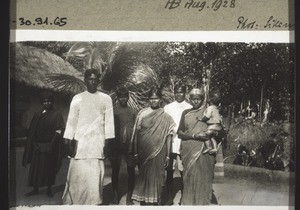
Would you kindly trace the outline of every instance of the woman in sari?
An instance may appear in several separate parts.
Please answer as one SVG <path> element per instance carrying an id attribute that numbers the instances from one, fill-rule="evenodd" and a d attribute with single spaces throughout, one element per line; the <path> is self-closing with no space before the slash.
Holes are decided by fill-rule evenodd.
<path id="1" fill-rule="evenodd" d="M 132 197 L 132 199 L 136 200 L 146 205 L 152 204 L 156 205 L 160 203 L 161 199 L 161 193 L 165 180 L 165 172 L 164 168 L 168 166 L 169 162 L 169 156 L 171 148 L 171 143 L 175 124 L 171 116 L 164 112 L 164 108 L 160 108 L 160 101 L 162 96 L 161 89 L 154 86 L 150 91 L 149 96 L 150 107 L 141 110 L 138 114 L 136 120 L 132 137 L 133 148 L 133 152 L 138 159 L 139 175 L 136 181 Z"/>
<path id="2" fill-rule="evenodd" d="M 182 141 L 182 152 L 181 150 L 183 164 L 184 168 L 183 173 L 183 193 L 181 203 L 181 205 L 208 205 L 211 203 L 212 193 L 212 185 L 214 173 L 215 156 L 208 154 L 203 154 L 204 141 L 208 139 L 203 133 L 207 127 L 206 123 L 199 121 L 198 118 L 202 116 L 206 106 L 203 105 L 204 95 L 203 90 L 195 88 L 190 93 L 190 101 L 193 107 L 193 108 L 183 111 L 178 130 L 178 136 Z"/>
<path id="3" fill-rule="evenodd" d="M 46 192 L 48 197 L 53 197 L 52 187 L 55 183 L 56 176 L 60 168 L 62 159 L 62 134 L 64 130 L 64 122 L 62 114 L 54 108 L 54 96 L 52 92 L 44 91 L 41 98 L 42 105 L 42 109 L 35 113 L 31 121 L 24 152 L 22 164 L 25 168 L 27 164 L 30 164 L 28 180 L 28 186 L 33 187 L 33 190 L 25 194 L 25 196 L 32 196 L 39 193 L 39 188 L 46 186 L 48 187 Z"/>

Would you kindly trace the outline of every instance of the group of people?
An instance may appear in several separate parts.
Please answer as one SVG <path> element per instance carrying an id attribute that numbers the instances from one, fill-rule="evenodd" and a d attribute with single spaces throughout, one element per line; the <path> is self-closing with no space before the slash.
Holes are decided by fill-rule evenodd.
<path id="1" fill-rule="evenodd" d="M 122 158 L 126 160 L 128 176 L 128 187 L 126 205 L 133 205 L 133 200 L 139 201 L 141 205 L 161 205 L 162 187 L 166 186 L 168 198 L 167 205 L 173 205 L 172 189 L 174 170 L 178 169 L 182 178 L 181 205 L 210 205 L 213 194 L 212 186 L 214 175 L 215 157 L 224 132 L 222 121 L 218 109 L 220 98 L 220 92 L 211 93 L 209 108 L 204 103 L 204 91 L 200 88 L 195 88 L 190 91 L 189 96 L 190 105 L 186 100 L 186 88 L 183 84 L 174 87 L 175 101 L 161 108 L 162 88 L 155 86 L 150 89 L 148 96 L 150 106 L 137 112 L 128 105 L 129 93 L 127 89 L 123 87 L 117 89 L 117 105 L 113 107 L 112 99 L 107 95 L 97 90 L 100 80 L 100 73 L 94 69 L 88 69 L 85 73 L 85 80 L 87 91 L 75 95 L 71 102 L 67 122 L 65 127 L 62 116 L 53 106 L 53 96 L 43 95 L 43 111 L 36 114 L 33 118 L 31 123 L 23 160 L 23 165 L 30 164 L 28 185 L 33 187 L 32 191 L 25 195 L 29 196 L 39 194 L 39 187 L 48 186 L 47 195 L 53 196 L 51 188 L 55 181 L 55 177 L 60 165 L 59 146 L 63 139 L 77 142 L 75 155 L 71 157 L 64 191 L 62 199 L 64 204 L 95 205 L 103 204 L 104 159 L 108 157 L 111 162 L 112 174 L 113 202 L 119 204 L 118 185 L 118 179 Z M 138 166 L 138 176 L 135 177 L 135 166 Z M 49 166 L 55 166 L 55 171 Z"/>

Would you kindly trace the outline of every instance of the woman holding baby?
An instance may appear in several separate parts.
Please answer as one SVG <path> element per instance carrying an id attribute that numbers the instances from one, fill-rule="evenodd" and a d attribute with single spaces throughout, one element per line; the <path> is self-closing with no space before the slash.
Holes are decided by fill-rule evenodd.
<path id="1" fill-rule="evenodd" d="M 183 193 L 181 203 L 181 205 L 208 205 L 211 203 L 212 193 L 212 185 L 214 173 L 215 155 L 208 153 L 203 153 L 204 145 L 204 141 L 207 141 L 209 137 L 203 134 L 207 128 L 207 124 L 199 120 L 203 115 L 206 108 L 203 102 L 204 100 L 204 93 L 203 89 L 195 88 L 190 91 L 190 101 L 193 107 L 184 111 L 182 115 L 178 129 L 178 136 L 182 141 L 182 151 L 181 151 L 184 168 L 183 175 Z"/>

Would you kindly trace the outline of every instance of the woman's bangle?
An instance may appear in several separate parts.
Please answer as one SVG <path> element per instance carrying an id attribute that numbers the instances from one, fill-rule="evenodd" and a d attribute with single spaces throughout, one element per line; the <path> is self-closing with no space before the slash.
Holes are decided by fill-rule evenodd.
<path id="1" fill-rule="evenodd" d="M 169 160 L 171 158 L 167 157 L 165 158 Z"/>
<path id="2" fill-rule="evenodd" d="M 195 139 L 195 134 L 194 135 L 193 133 L 192 138 Z"/>

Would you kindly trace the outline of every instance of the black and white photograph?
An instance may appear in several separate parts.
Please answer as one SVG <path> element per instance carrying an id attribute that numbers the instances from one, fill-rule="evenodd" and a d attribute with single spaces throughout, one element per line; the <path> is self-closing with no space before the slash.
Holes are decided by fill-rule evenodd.
<path id="1" fill-rule="evenodd" d="M 76 39 L 57 38 L 56 34 L 47 33 L 48 38 L 43 39 L 37 38 L 12 40 L 10 46 L 10 209 L 38 209 L 42 207 L 88 206 L 139 207 L 184 206 L 225 208 L 230 206 L 253 207 L 266 207 L 273 206 L 279 209 L 287 209 L 295 203 L 295 65 L 295 44 L 287 38 L 275 40 L 276 32 L 267 33 L 268 37 L 259 41 L 253 32 L 249 38 L 235 39 L 239 34 L 233 32 L 226 34 L 216 33 L 217 41 L 200 35 L 195 40 L 171 38 L 165 41 L 163 32 L 161 41 L 135 39 L 120 33 L 120 40 L 82 38 Z M 142 36 L 136 32 L 136 37 Z M 158 31 L 155 36 L 161 36 Z"/>

